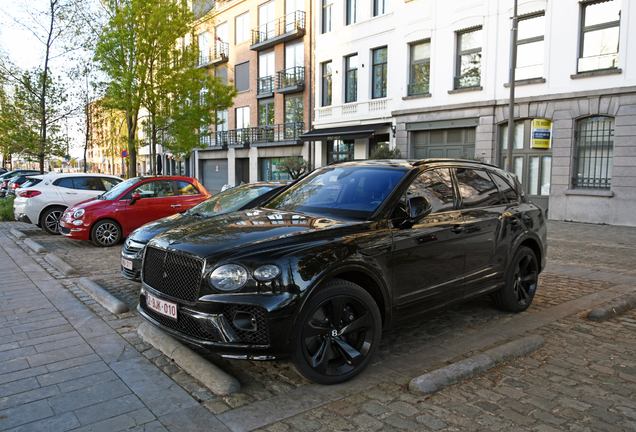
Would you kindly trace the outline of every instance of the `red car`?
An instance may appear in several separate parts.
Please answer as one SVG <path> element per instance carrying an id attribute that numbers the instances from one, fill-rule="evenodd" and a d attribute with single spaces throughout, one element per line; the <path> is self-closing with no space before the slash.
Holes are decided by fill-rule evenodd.
<path id="1" fill-rule="evenodd" d="M 60 222 L 60 232 L 70 238 L 82 240 L 91 240 L 98 246 L 113 246 L 137 228 L 149 222 L 186 210 L 211 196 L 204 186 L 194 178 L 179 176 L 152 176 L 131 178 L 119 184 L 96 198 L 82 202 L 66 209 Z"/>

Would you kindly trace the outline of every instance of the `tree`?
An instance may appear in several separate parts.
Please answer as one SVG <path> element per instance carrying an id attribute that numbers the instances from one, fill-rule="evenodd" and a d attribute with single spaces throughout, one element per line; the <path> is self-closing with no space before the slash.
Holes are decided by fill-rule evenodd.
<path id="1" fill-rule="evenodd" d="M 284 170 L 292 179 L 296 179 L 305 173 L 309 171 L 309 162 L 304 160 L 302 157 L 287 157 L 279 161 L 278 168 Z"/>
<path id="2" fill-rule="evenodd" d="M 129 176 L 136 176 L 136 161 L 137 129 L 142 107 L 148 112 L 147 123 L 151 132 L 151 144 L 155 147 L 158 132 L 167 137 L 163 144 L 174 153 L 188 153 L 200 144 L 195 132 L 205 125 L 216 121 L 214 110 L 222 110 L 230 106 L 237 90 L 226 85 L 205 70 L 196 68 L 197 51 L 195 46 L 183 44 L 179 50 L 176 43 L 185 39 L 195 18 L 185 2 L 153 0 L 105 0 L 104 4 L 109 15 L 109 21 L 98 42 L 95 57 L 109 80 L 105 83 L 107 100 L 116 108 L 125 112 L 128 134 Z M 206 98 L 200 99 L 201 92 L 208 94 Z"/>
<path id="3" fill-rule="evenodd" d="M 59 77 L 54 77 L 51 68 L 53 59 L 65 55 L 76 48 L 73 44 L 68 46 L 58 47 L 64 39 L 71 41 L 75 35 L 74 26 L 85 2 L 81 0 L 48 0 L 46 9 L 38 10 L 37 5 L 31 2 L 22 4 L 28 18 L 24 21 L 11 17 L 17 24 L 30 32 L 43 47 L 42 64 L 37 68 L 25 71 L 5 61 L 0 62 L 0 71 L 15 88 L 15 94 L 9 107 L 17 109 L 19 114 L 25 116 L 25 124 L 21 125 L 4 116 L 5 125 L 3 127 L 11 129 L 11 144 L 19 154 L 23 152 L 32 157 L 36 157 L 40 164 L 40 172 L 43 173 L 45 158 L 49 155 L 58 153 L 60 141 L 60 123 L 74 112 L 72 107 L 67 106 L 67 87 Z"/>

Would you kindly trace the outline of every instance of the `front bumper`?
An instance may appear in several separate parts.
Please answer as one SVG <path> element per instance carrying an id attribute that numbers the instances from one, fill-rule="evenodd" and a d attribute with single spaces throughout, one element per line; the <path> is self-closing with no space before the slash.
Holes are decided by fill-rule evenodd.
<path id="1" fill-rule="evenodd" d="M 121 254 L 121 273 L 127 279 L 139 282 L 141 281 L 141 272 L 143 253 L 146 243 L 141 243 L 130 238 L 125 241 Z M 125 259 L 130 264 L 127 268 L 123 264 Z"/>
<path id="2" fill-rule="evenodd" d="M 76 226 L 71 223 L 73 219 L 69 218 L 63 218 L 60 222 L 60 233 L 67 237 L 80 240 L 90 240 L 90 225 L 82 225 Z"/>
<path id="3" fill-rule="evenodd" d="M 142 282 L 138 311 L 144 319 L 178 339 L 207 348 L 223 357 L 259 360 L 268 360 L 290 356 L 291 321 L 295 308 L 294 295 L 287 293 L 263 296 L 255 295 L 218 295 L 218 301 L 200 301 L 193 306 L 189 306 L 175 299 L 157 292 Z M 146 293 L 177 304 L 177 320 L 160 314 L 149 308 L 146 302 Z"/>

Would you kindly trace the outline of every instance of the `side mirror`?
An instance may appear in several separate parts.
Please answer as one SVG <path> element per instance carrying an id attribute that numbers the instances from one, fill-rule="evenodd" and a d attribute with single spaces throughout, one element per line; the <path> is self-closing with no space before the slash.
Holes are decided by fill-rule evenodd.
<path id="1" fill-rule="evenodd" d="M 429 215 L 432 210 L 432 206 L 427 198 L 422 196 L 418 196 L 409 199 L 408 202 L 409 214 L 409 218 L 412 223 L 414 223 Z"/>
<path id="2" fill-rule="evenodd" d="M 129 204 L 132 205 L 138 200 L 141 199 L 141 195 L 138 193 L 133 193 L 131 197 L 131 202 L 130 200 Z"/>

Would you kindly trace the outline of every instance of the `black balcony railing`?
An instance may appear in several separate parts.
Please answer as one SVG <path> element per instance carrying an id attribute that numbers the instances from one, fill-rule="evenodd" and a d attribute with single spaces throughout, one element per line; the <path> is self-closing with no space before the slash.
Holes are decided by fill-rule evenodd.
<path id="1" fill-rule="evenodd" d="M 294 11 L 278 19 L 262 25 L 257 28 L 251 30 L 251 43 L 252 45 L 264 42 L 275 37 L 283 35 L 287 33 L 291 33 L 297 30 L 305 30 L 305 11 Z"/>
<path id="2" fill-rule="evenodd" d="M 430 83 L 427 82 L 423 83 L 418 83 L 408 84 L 408 96 L 412 96 L 416 95 L 427 94 L 429 91 L 429 84 Z"/>
<path id="3" fill-rule="evenodd" d="M 205 66 L 211 64 L 224 62 L 228 62 L 229 48 L 229 44 L 225 42 L 216 41 L 214 45 L 207 50 L 199 52 L 199 57 L 198 66 Z"/>
<path id="4" fill-rule="evenodd" d="M 257 79 L 257 95 L 272 93 L 274 92 L 274 76 L 268 76 L 262 77 Z"/>
<path id="5" fill-rule="evenodd" d="M 223 131 L 217 131 L 215 135 L 215 146 L 233 146 L 248 145 L 252 143 L 259 143 L 293 141 L 298 140 L 303 131 L 304 125 L 301 121 L 300 122 L 288 123 L 253 127 Z"/>
<path id="6" fill-rule="evenodd" d="M 291 68 L 277 72 L 277 89 L 280 89 L 288 87 L 295 87 L 304 86 L 305 76 L 305 68 L 300 66 L 295 67 Z"/>

